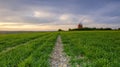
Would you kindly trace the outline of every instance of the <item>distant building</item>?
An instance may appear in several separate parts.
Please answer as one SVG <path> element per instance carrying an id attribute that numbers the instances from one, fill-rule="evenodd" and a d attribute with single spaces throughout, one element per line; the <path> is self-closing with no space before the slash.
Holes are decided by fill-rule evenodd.
<path id="1" fill-rule="evenodd" d="M 78 23 L 78 29 L 84 28 L 82 27 L 84 26 L 80 23 L 79 25 Z"/>

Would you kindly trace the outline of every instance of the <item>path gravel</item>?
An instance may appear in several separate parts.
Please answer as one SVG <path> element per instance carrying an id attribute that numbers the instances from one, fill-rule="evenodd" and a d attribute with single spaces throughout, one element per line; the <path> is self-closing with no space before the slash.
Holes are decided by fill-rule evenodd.
<path id="1" fill-rule="evenodd" d="M 69 59 L 69 57 L 68 59 L 63 51 L 63 45 L 61 40 L 61 36 L 58 36 L 54 49 L 51 57 L 51 67 L 70 67 L 69 63 L 68 65 Z"/>

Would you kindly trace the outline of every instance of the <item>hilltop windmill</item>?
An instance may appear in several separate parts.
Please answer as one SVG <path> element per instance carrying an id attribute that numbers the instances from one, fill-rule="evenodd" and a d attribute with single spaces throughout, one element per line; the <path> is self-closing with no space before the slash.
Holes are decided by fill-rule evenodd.
<path id="1" fill-rule="evenodd" d="M 78 29 L 84 28 L 83 27 L 81 23 L 78 24 Z"/>
<path id="2" fill-rule="evenodd" d="M 83 27 L 82 23 L 84 19 L 85 18 L 83 18 L 78 25 L 78 29 L 84 28 Z"/>

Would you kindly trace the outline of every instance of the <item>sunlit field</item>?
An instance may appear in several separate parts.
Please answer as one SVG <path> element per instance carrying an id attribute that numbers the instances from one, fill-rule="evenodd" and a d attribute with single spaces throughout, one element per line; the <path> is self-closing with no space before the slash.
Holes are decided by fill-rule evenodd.
<path id="1" fill-rule="evenodd" d="M 51 67 L 51 63 L 50 58 L 51 60 L 51 54 L 55 46 L 56 40 L 59 34 L 61 37 L 61 38 L 63 45 L 63 51 L 69 59 L 69 61 L 70 67 L 120 67 L 120 31 L 68 31 L 66 32 L 34 32 L 18 33 L 4 34 L 0 34 L 0 67 Z"/>

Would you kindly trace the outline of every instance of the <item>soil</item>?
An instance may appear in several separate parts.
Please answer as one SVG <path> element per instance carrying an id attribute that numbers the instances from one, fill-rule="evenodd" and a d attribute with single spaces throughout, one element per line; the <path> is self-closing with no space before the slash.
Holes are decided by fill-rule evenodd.
<path id="1" fill-rule="evenodd" d="M 54 49 L 52 53 L 51 60 L 50 59 L 51 63 L 51 67 L 70 67 L 69 62 L 69 57 L 68 59 L 63 51 L 63 45 L 61 40 L 61 36 L 58 36 Z"/>

